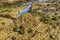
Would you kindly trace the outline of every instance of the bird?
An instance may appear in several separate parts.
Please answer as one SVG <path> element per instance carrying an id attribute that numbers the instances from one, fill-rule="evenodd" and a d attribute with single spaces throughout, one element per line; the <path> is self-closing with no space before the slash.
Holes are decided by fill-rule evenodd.
<path id="1" fill-rule="evenodd" d="M 47 1 L 45 0 L 29 0 L 31 1 L 21 4 L 24 5 L 29 5 L 24 9 L 17 15 L 17 19 L 21 18 L 19 17 L 21 16 L 29 11 L 30 11 L 30 10 L 32 6 L 33 1 L 34 2 L 38 2 Z"/>

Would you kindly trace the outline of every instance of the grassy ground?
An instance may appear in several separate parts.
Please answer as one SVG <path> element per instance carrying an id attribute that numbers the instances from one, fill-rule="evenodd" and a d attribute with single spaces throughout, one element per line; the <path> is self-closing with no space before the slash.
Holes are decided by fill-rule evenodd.
<path id="1" fill-rule="evenodd" d="M 43 7 L 41 5 L 40 6 L 39 5 L 36 5 L 33 7 L 32 8 L 34 8 L 34 10 L 31 10 L 34 11 L 35 10 L 34 14 L 33 12 L 32 13 L 31 12 L 30 13 L 28 13 L 21 16 L 21 18 L 18 20 L 16 19 L 16 20 L 13 20 L 8 18 L 0 17 L 0 40 L 60 40 L 60 16 L 58 16 L 60 14 L 58 13 L 58 15 L 55 14 L 55 15 L 53 15 L 53 12 L 50 13 L 50 11 L 48 12 L 47 11 L 44 11 L 44 8 L 46 8 L 47 9 L 47 7 L 46 6 L 43 6 Z M 10 14 L 11 16 L 14 16 L 17 14 L 22 10 L 24 9 L 24 7 L 19 7 L 17 5 L 11 5 L 11 6 L 8 6 L 0 9 L 0 13 L 5 14 L 5 12 L 8 12 L 7 14 Z M 38 13 L 37 10 L 42 10 L 41 7 L 43 8 L 44 13 L 39 11 Z M 37 6 L 39 6 L 41 8 L 36 10 L 36 11 L 34 7 L 37 7 L 38 8 Z M 51 13 L 53 16 L 50 15 Z M 11 10 L 13 8 L 13 10 Z M 18 12 L 18 11 L 20 11 Z M 60 12 L 58 11 L 58 12 Z M 49 6 L 50 7 L 50 6 Z M 18 7 L 18 8 L 17 7 Z M 49 10 L 49 9 L 48 9 Z M 31 13 L 31 14 L 30 13 Z M 50 13 L 50 14 L 49 13 Z M 48 15 L 49 14 L 49 15 Z"/>

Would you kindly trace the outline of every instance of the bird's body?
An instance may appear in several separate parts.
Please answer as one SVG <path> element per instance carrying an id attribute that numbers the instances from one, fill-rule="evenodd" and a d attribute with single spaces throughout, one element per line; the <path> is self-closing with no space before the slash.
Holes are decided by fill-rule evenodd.
<path id="1" fill-rule="evenodd" d="M 31 6 L 30 4 L 29 6 L 28 6 L 23 10 L 20 12 L 21 13 L 17 15 L 17 18 L 20 18 L 20 16 L 26 13 L 30 10 Z"/>

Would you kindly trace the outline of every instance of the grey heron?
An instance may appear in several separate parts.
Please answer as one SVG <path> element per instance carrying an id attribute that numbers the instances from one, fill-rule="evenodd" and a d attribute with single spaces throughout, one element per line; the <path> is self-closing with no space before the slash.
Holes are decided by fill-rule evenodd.
<path id="1" fill-rule="evenodd" d="M 30 9 L 32 5 L 30 5 L 34 2 L 44 2 L 48 0 L 30 0 L 30 1 L 22 5 L 29 5 L 17 15 L 17 19 L 19 19 L 21 15 L 22 15 L 28 12 Z"/>

